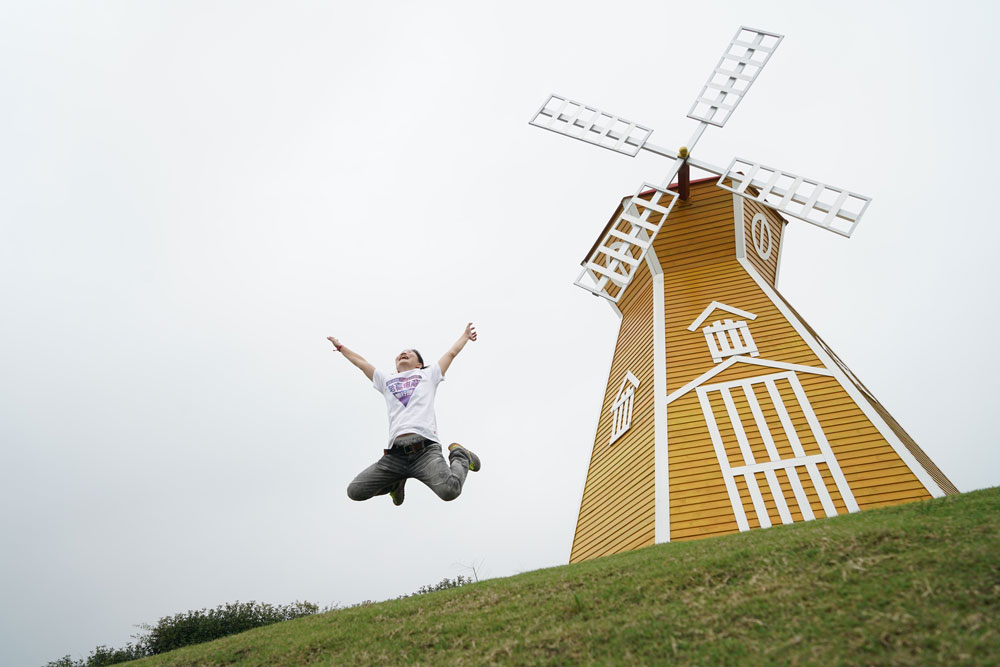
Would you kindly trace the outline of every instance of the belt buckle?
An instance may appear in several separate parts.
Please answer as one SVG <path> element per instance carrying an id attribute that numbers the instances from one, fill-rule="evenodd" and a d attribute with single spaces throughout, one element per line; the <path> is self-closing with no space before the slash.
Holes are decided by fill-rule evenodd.
<path id="1" fill-rule="evenodd" d="M 412 455 L 420 452 L 425 448 L 426 442 L 422 437 L 415 437 L 416 441 L 409 444 L 393 444 L 392 449 L 396 450 L 396 451 L 406 455 Z"/>

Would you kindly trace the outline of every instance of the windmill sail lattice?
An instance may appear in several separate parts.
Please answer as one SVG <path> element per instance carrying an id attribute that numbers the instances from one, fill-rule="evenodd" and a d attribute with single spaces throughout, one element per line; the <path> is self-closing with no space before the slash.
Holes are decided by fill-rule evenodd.
<path id="1" fill-rule="evenodd" d="M 850 236 L 870 202 L 868 197 L 740 158 L 735 158 L 718 182 L 719 186 L 741 196 L 752 199 L 785 214 L 792 216 L 846 237 Z"/>
<path id="2" fill-rule="evenodd" d="M 633 275 L 677 200 L 677 194 L 645 182 L 623 207 L 623 211 L 615 220 L 589 257 L 575 283 L 587 290 L 616 302 L 620 299 L 625 287 L 631 282 Z"/>
<path id="3" fill-rule="evenodd" d="M 732 40 L 688 113 L 688 118 L 723 127 L 784 37 L 775 33 L 741 27 Z"/>
<path id="4" fill-rule="evenodd" d="M 634 157 L 643 146 L 652 132 L 651 129 L 587 105 L 553 94 L 549 98 L 530 121 L 532 125 Z"/>

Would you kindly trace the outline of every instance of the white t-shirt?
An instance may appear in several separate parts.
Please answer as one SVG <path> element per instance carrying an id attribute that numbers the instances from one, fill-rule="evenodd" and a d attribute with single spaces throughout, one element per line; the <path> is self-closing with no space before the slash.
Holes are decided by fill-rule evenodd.
<path id="1" fill-rule="evenodd" d="M 389 442 L 390 446 L 397 436 L 404 433 L 416 433 L 434 442 L 439 442 L 434 407 L 437 385 L 445 379 L 436 361 L 427 369 L 415 369 L 388 375 L 377 369 L 373 373 L 373 387 L 385 397 L 389 420 Z"/>

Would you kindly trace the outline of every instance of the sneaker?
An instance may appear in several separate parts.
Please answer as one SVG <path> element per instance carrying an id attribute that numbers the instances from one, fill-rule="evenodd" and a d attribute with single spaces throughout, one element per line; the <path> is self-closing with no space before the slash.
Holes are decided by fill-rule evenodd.
<path id="1" fill-rule="evenodd" d="M 456 453 L 460 453 L 468 459 L 469 463 L 469 471 L 476 472 L 481 469 L 481 462 L 478 456 L 466 448 L 457 443 L 452 443 L 448 448 L 450 453 L 449 458 L 453 457 Z"/>
<path id="2" fill-rule="evenodd" d="M 389 493 L 393 503 L 395 506 L 399 506 L 403 504 L 405 495 L 405 483 L 406 479 L 404 478 L 403 480 L 399 481 Z"/>

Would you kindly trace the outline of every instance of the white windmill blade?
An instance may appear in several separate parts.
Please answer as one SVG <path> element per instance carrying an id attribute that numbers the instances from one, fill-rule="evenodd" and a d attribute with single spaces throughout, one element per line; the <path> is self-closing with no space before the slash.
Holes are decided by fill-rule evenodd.
<path id="1" fill-rule="evenodd" d="M 720 187 L 748 199 L 756 201 L 782 213 L 792 216 L 846 237 L 851 235 L 871 200 L 869 197 L 746 160 L 735 158 L 717 183 Z"/>
<path id="2" fill-rule="evenodd" d="M 582 264 L 582 269 L 575 284 L 616 304 L 635 275 L 636 271 L 666 220 L 678 198 L 676 192 L 644 182 L 622 208 L 622 212 L 609 224 L 601 238 L 594 246 Z"/>
<path id="3" fill-rule="evenodd" d="M 634 157 L 646 142 L 652 132 L 652 129 L 589 106 L 558 95 L 552 94 L 531 119 L 529 124 Z"/>
<path id="4" fill-rule="evenodd" d="M 722 127 L 728 119 L 783 39 L 783 35 L 741 26 L 732 40 L 687 115 L 692 119 Z"/>

